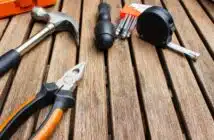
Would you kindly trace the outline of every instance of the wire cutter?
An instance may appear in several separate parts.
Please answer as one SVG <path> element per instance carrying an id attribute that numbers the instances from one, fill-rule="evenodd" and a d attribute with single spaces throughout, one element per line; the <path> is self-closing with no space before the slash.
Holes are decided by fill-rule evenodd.
<path id="1" fill-rule="evenodd" d="M 53 104 L 52 108 L 49 113 L 47 117 L 42 124 L 31 137 L 30 139 L 37 140 L 44 140 L 49 139 L 52 134 L 62 118 L 64 112 L 69 108 L 73 107 L 75 104 L 75 99 L 73 95 L 73 93 L 77 86 L 78 82 L 82 79 L 85 67 L 85 63 L 80 63 L 65 73 L 63 77 L 61 78 L 56 82 L 43 84 L 38 94 L 30 99 L 18 108 L 8 119 L 4 121 L 2 125 L 0 125 L 0 140 L 5 140 L 10 139 L 11 136 L 17 131 L 18 127 L 24 123 L 32 114 L 45 107 L 49 105 Z"/>

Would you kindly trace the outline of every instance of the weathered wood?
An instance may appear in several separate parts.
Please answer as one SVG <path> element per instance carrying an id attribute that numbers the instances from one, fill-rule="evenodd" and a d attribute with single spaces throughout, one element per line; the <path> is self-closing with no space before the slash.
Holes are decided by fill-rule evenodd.
<path id="1" fill-rule="evenodd" d="M 1 38 L 6 28 L 9 21 L 9 19 L 7 18 L 5 19 L 1 19 L 0 22 L 0 41 L 1 39 Z"/>
<path id="2" fill-rule="evenodd" d="M 140 88 L 142 92 L 142 99 L 144 103 L 145 112 L 147 117 L 149 130 L 151 135 L 151 139 L 183 139 L 182 133 L 176 113 L 171 99 L 171 95 L 166 83 L 166 80 L 155 48 L 151 45 L 139 39 L 139 38 L 135 30 L 132 36 L 132 41 L 134 53 L 138 75 L 140 82 Z M 125 3 L 131 3 L 131 1 L 126 0 Z"/>
<path id="3" fill-rule="evenodd" d="M 34 49 L 25 55 L 23 57 L 18 69 L 12 85 L 6 102 L 4 106 L 4 109 L 1 115 L 1 119 L 0 120 L 1 122 L 11 114 L 17 107 L 17 106 L 21 104 L 32 96 L 39 91 L 40 88 L 42 83 L 45 70 L 47 61 L 48 61 L 50 49 L 51 49 L 51 44 L 52 40 L 50 36 L 49 38 L 44 41 L 41 43 Z M 33 128 L 34 122 L 34 118 L 32 115 L 25 124 L 20 127 L 16 133 L 11 139 L 20 139 L 24 140 L 29 138 L 31 134 Z M 31 36 L 38 32 L 39 31 L 43 28 L 44 28 L 44 24 L 42 24 L 36 23 L 33 28 L 31 34 Z M 59 5 L 59 1 L 58 0 L 58 4 L 53 8 L 58 9 Z M 17 26 L 15 31 L 14 29 L 13 32 L 17 32 Z M 26 24 L 23 24 L 23 20 L 21 24 L 26 26 Z M 18 37 L 17 33 L 15 37 Z M 23 26 L 21 29 L 24 28 Z"/>
<path id="4" fill-rule="evenodd" d="M 87 64 L 85 71 L 84 77 L 78 89 L 76 102 L 76 106 L 75 119 L 74 140 L 92 140 L 99 139 L 106 140 L 108 139 L 107 116 L 107 104 L 106 100 L 107 100 L 106 94 L 105 83 L 105 74 L 104 57 L 103 53 L 99 51 L 95 48 L 94 41 L 94 37 L 93 33 L 96 21 L 96 17 L 97 9 L 100 0 L 94 0 L 93 2 L 90 0 L 84 0 L 83 7 L 83 13 L 81 39 L 80 55 L 79 60 L 81 62 L 86 62 Z"/>
<path id="5" fill-rule="evenodd" d="M 52 82 L 56 81 L 63 76 L 66 71 L 70 69 L 75 65 L 77 52 L 77 47 L 73 39 L 69 33 L 61 33 L 57 34 L 55 42 L 52 56 L 51 60 L 50 67 L 47 79 L 47 82 Z M 72 114 L 74 114 L 74 109 L 69 109 L 64 115 L 62 120 L 60 124 L 56 130 L 52 138 L 53 139 L 60 140 L 64 140 L 69 139 L 69 132 L 72 131 L 70 123 L 71 115 Z M 81 1 L 71 0 L 64 0 L 63 5 L 62 12 L 66 13 L 71 16 L 79 23 L 81 6 Z M 50 110 L 50 106 L 46 109 L 42 110 L 42 111 L 39 116 L 40 116 L 37 123 L 37 128 L 46 117 Z"/>
<path id="6" fill-rule="evenodd" d="M 211 53 L 214 57 L 214 23 L 210 19 L 197 1 L 198 0 L 181 0 L 183 4 L 184 4 L 187 9 L 188 12 L 190 16 L 194 21 L 196 24 L 196 25 L 205 39 L 207 43 L 211 49 Z"/>
<path id="7" fill-rule="evenodd" d="M 199 58 L 196 62 L 193 62 L 193 65 L 200 80 L 200 82 L 204 88 L 205 92 L 207 95 L 212 107 L 212 111 L 214 111 L 214 86 L 214 74 L 213 76 L 214 70 L 214 66 L 213 68 L 214 63 L 213 59 L 211 57 L 206 49 L 206 48 L 191 23 L 182 7 L 178 1 L 174 0 L 164 0 L 164 2 L 171 13 L 173 15 L 176 27 L 178 31 L 178 33 L 182 41 L 186 48 L 197 51 L 201 54 Z"/>
<path id="8" fill-rule="evenodd" d="M 172 56 L 171 52 L 164 50 L 164 53 L 166 57 L 166 60 L 173 83 L 174 88 L 177 94 L 177 98 L 179 102 L 179 105 L 183 115 L 188 130 L 189 136 L 193 139 L 212 139 L 214 135 L 214 127 L 213 120 L 202 94 L 195 81 L 194 77 L 191 72 L 187 62 L 183 60 L 178 58 L 179 56 L 175 54 Z M 201 81 L 203 76 L 207 75 L 207 77 L 212 78 L 208 82 L 209 84 L 213 83 L 212 79 L 213 79 L 212 75 L 213 71 L 213 62 L 205 48 L 204 49 L 203 44 L 197 35 L 196 31 L 192 27 L 188 18 L 185 14 L 179 2 L 175 0 L 164 0 L 167 7 L 172 14 L 175 19 L 176 26 L 179 33 L 183 42 L 186 47 L 191 48 L 196 47 L 195 50 L 201 52 L 201 56 L 194 65 L 198 73 L 201 68 L 206 69 L 206 71 L 200 71 Z M 210 94 L 213 93 L 213 86 L 210 92 Z M 210 62 L 210 65 L 205 65 Z M 176 39 L 173 40 L 177 43 Z"/>
<path id="9" fill-rule="evenodd" d="M 137 68 L 141 86 L 143 100 L 148 122 L 152 140 L 153 139 L 183 139 L 183 137 L 176 114 L 171 98 L 171 94 L 167 86 L 163 71 L 155 49 L 153 46 L 139 39 L 137 33 L 135 32 L 132 37 L 132 40 L 134 52 L 135 55 Z"/>
<path id="10" fill-rule="evenodd" d="M 117 40 L 109 51 L 108 54 L 108 63 L 110 90 L 110 99 L 112 114 L 113 132 L 113 136 L 115 140 L 141 140 L 145 139 L 145 136 L 143 126 L 143 121 L 142 121 L 140 108 L 138 98 L 134 73 L 130 54 L 128 42 L 127 41 Z M 108 0 L 107 2 L 111 5 L 112 9 L 112 21 L 117 21 L 119 14 L 121 2 L 120 0 Z"/>
<path id="11" fill-rule="evenodd" d="M 4 54 L 5 53 L 11 49 L 15 48 L 22 43 L 25 38 L 27 32 L 28 32 L 31 19 L 31 18 L 29 13 L 24 13 L 26 14 L 19 15 L 12 18 L 9 25 L 6 30 L 3 37 L 1 38 L 0 45 L 0 55 Z M 0 108 L 3 102 L 12 79 L 11 76 L 11 71 L 10 71 L 2 77 L 0 77 Z"/>
<path id="12" fill-rule="evenodd" d="M 199 0 L 199 1 L 202 5 L 207 11 L 210 16 L 211 17 L 213 22 L 214 22 L 214 5 L 211 1 L 207 0 Z"/>

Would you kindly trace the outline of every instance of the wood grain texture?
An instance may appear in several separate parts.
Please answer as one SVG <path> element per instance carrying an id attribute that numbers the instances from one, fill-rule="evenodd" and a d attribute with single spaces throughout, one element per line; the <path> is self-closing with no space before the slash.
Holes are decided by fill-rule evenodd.
<path id="1" fill-rule="evenodd" d="M 181 110 L 187 127 L 189 136 L 194 140 L 199 139 L 197 140 L 204 139 L 213 139 L 214 133 L 214 125 L 213 120 L 205 101 L 203 97 L 191 71 L 187 61 L 181 58 L 178 54 L 174 54 L 174 55 L 170 52 L 164 49 L 164 53 L 170 74 L 177 97 L 179 104 Z M 178 31 L 182 39 L 183 39 L 186 47 L 186 42 L 191 43 L 191 46 L 196 45 L 195 47 L 201 47 L 194 43 L 195 42 L 202 45 L 201 41 L 197 39 L 190 39 L 191 33 L 193 37 L 197 37 L 197 34 L 195 34 L 194 30 L 186 18 L 183 14 L 184 14 L 180 8 L 179 3 L 175 0 L 174 1 L 170 0 L 163 0 L 175 18 L 175 22 L 177 26 Z M 214 62 L 205 56 L 209 55 L 205 50 L 206 54 L 202 54 L 197 62 L 194 63 L 195 68 L 198 69 L 200 68 L 196 66 L 202 66 L 198 63 L 204 64 L 202 61 L 206 62 L 206 58 L 209 63 Z M 212 70 L 210 71 L 202 71 L 201 75 L 209 74 L 212 80 L 213 67 L 211 65 L 206 67 Z M 182 20 L 177 21 L 178 18 L 183 19 L 183 25 L 190 25 L 185 27 L 186 31 L 181 28 L 181 23 L 178 22 Z M 174 35 L 173 40 L 176 43 L 178 43 Z M 171 11 L 172 6 L 175 6 L 173 11 Z M 213 91 L 209 92 L 213 94 Z M 178 13 L 174 12 L 177 11 Z M 187 41 L 184 40 L 187 39 Z M 202 50 L 202 48 L 199 49 Z M 213 80 L 209 81 L 210 82 Z"/>
<path id="2" fill-rule="evenodd" d="M 188 63 L 185 59 L 182 59 L 180 55 L 176 55 L 172 52 L 164 50 L 164 53 L 170 74 L 170 75 L 172 79 L 174 88 L 177 94 L 177 97 L 179 101 L 179 105 L 183 114 L 185 120 L 186 126 L 189 132 L 189 136 L 194 140 L 199 139 L 197 140 L 206 139 L 213 139 L 214 133 L 214 125 L 213 120 L 208 108 L 207 109 L 206 103 L 204 100 L 193 74 L 190 69 L 190 67 Z M 173 40 L 173 41 L 178 44 L 177 40 L 174 35 Z"/>
<path id="3" fill-rule="evenodd" d="M 93 0 L 93 2 L 90 0 L 84 0 L 83 7 L 82 31 L 81 34 L 81 42 L 79 60 L 81 62 L 86 62 L 87 64 L 85 71 L 84 77 L 78 89 L 76 102 L 75 123 L 74 136 L 74 140 L 108 140 L 107 114 L 107 101 L 105 84 L 105 72 L 104 57 L 103 53 L 99 51 L 95 48 L 94 41 L 94 29 L 96 21 L 96 16 L 98 5 L 100 2 L 100 0 Z"/>
<path id="4" fill-rule="evenodd" d="M 147 115 L 147 118 L 152 139 L 183 139 L 183 137 L 176 114 L 171 98 L 171 91 L 168 89 L 162 68 L 157 54 L 155 48 L 151 45 L 139 39 L 137 33 L 135 32 L 132 37 L 133 47 L 137 66 L 138 74 L 140 81 L 145 110 Z"/>
<path id="5" fill-rule="evenodd" d="M 26 14 L 19 15 L 12 18 L 8 27 L 4 34 L 0 42 L 0 55 L 4 54 L 5 53 L 11 49 L 15 48 L 23 42 L 25 38 L 27 31 L 28 33 L 31 18 L 29 13 L 24 13 Z M 6 95 L 7 89 L 8 89 L 12 79 L 11 74 L 12 73 L 11 70 L 8 73 L 1 77 L 0 78 L 0 106 L 1 106 Z"/>
<path id="6" fill-rule="evenodd" d="M 0 22 L 0 41 L 1 39 L 1 38 L 3 34 L 6 29 L 7 25 L 9 21 L 9 18 L 5 18 L 7 19 L 1 19 Z"/>
<path id="7" fill-rule="evenodd" d="M 141 117 L 141 113 L 139 104 L 135 80 L 133 68 L 130 54 L 128 42 L 120 40 L 116 40 L 114 44 L 110 50 L 109 48 L 108 57 L 108 63 L 110 90 L 110 99 L 112 114 L 113 132 L 113 136 L 115 140 L 141 140 L 145 139 L 145 136 L 143 126 L 143 122 Z M 113 21 L 117 21 L 119 14 L 121 2 L 120 0 L 109 0 L 107 1 L 112 7 L 111 17 Z"/>
<path id="8" fill-rule="evenodd" d="M 168 140 L 176 139 L 174 140 L 180 139 L 184 139 L 174 107 L 171 99 L 171 95 L 170 91 L 167 86 L 165 77 L 155 48 L 151 45 L 139 39 L 139 38 L 135 30 L 132 36 L 132 41 L 134 53 L 138 75 L 140 82 L 140 86 L 142 93 L 142 99 L 144 103 L 144 106 L 147 117 L 149 130 L 151 135 L 151 139 L 170 139 Z M 127 0 L 126 3 L 130 3 L 132 2 Z"/>
<path id="9" fill-rule="evenodd" d="M 200 56 L 196 62 L 193 62 L 193 65 L 196 71 L 202 85 L 203 85 L 206 95 L 207 95 L 212 107 L 212 111 L 214 111 L 214 84 L 214 74 L 213 76 L 214 70 L 214 66 L 213 68 L 214 63 L 213 59 L 212 59 L 203 43 L 197 33 L 186 14 L 179 2 L 176 0 L 164 0 L 165 5 L 173 16 L 178 33 L 185 47 L 189 49 L 194 50 L 197 52 L 200 52 Z"/>
<path id="10" fill-rule="evenodd" d="M 211 17 L 213 22 L 214 22 L 214 4 L 209 0 L 199 0 L 199 1 L 202 5 L 207 11 L 210 16 Z"/>
<path id="11" fill-rule="evenodd" d="M 6 102 L 4 106 L 4 109 L 1 115 L 1 117 L 0 122 L 9 116 L 17 107 L 17 106 L 21 104 L 36 93 L 38 92 L 41 86 L 46 66 L 47 61 L 49 57 L 49 54 L 52 40 L 50 36 L 49 38 L 44 41 L 37 46 L 31 51 L 25 55 L 23 57 L 18 69 L 12 85 Z M 10 139 L 18 140 L 23 139 L 21 140 L 25 140 L 29 138 L 31 134 L 33 127 L 34 121 L 34 117 L 32 116 L 33 117 L 29 118 L 25 124 L 21 126 L 14 136 Z M 33 28 L 31 34 L 31 36 L 38 32 L 39 31 L 43 28 L 44 28 L 44 24 L 42 24 L 36 23 Z M 58 9 L 59 3 L 52 9 Z M 23 20 L 21 24 L 25 25 L 27 24 L 23 24 Z M 14 36 L 17 37 L 18 35 Z"/>
<path id="12" fill-rule="evenodd" d="M 187 9 L 188 12 L 190 16 L 194 21 L 196 24 L 196 25 L 205 39 L 211 49 L 211 53 L 214 57 L 214 23 L 210 19 L 197 1 L 198 0 L 181 0 L 183 4 L 184 4 Z M 213 10 L 214 12 L 214 9 Z"/>
<path id="13" fill-rule="evenodd" d="M 47 82 L 52 82 L 56 81 L 63 76 L 65 72 L 72 68 L 75 65 L 77 52 L 77 47 L 74 41 L 74 40 L 69 33 L 60 33 L 56 35 L 56 40 L 55 40 L 53 52 L 51 60 L 50 67 L 47 79 Z M 70 126 L 71 126 L 70 122 L 71 116 L 71 114 L 74 114 L 74 109 L 70 109 L 64 113 L 63 118 L 57 128 L 51 139 L 60 140 L 68 140 L 69 138 L 69 132 L 73 131 Z M 71 16 L 79 23 L 81 6 L 81 1 L 71 0 L 64 0 L 63 4 L 62 11 L 63 12 Z M 41 111 L 39 117 L 37 124 L 37 129 L 41 123 L 45 118 L 49 112 L 50 111 L 50 107 L 49 107 Z"/>

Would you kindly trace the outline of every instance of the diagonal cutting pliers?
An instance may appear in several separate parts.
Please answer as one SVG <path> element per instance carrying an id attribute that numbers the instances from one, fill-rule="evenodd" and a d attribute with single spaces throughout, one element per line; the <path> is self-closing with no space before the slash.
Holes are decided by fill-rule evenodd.
<path id="1" fill-rule="evenodd" d="M 49 113 L 47 117 L 38 129 L 32 136 L 30 139 L 37 140 L 44 140 L 49 139 L 52 134 L 62 118 L 64 112 L 69 108 L 73 107 L 75 104 L 75 99 L 73 95 L 73 93 L 77 86 L 78 82 L 82 79 L 84 71 L 85 65 L 85 63 L 80 63 L 65 73 L 63 77 L 61 78 L 56 82 L 43 84 L 38 94 L 30 99 L 22 105 L 9 117 L 0 125 L 0 140 L 5 140 L 10 139 L 10 138 L 17 130 L 32 114 L 45 107 L 53 104 L 53 106 Z"/>

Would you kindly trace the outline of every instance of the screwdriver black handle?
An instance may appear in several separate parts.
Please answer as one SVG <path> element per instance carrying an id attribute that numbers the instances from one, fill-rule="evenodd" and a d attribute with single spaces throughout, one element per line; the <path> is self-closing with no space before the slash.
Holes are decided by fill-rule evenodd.
<path id="1" fill-rule="evenodd" d="M 105 20 L 111 21 L 110 10 L 110 5 L 106 3 L 101 3 L 101 5 L 100 3 L 98 8 L 99 10 L 98 17 L 98 21 Z"/>
<path id="2" fill-rule="evenodd" d="M 15 50 L 13 49 L 9 51 L 1 56 L 0 57 L 0 77 L 2 76 L 12 68 L 17 67 L 21 60 L 21 55 Z"/>
<path id="3" fill-rule="evenodd" d="M 98 8 L 99 9 L 98 14 L 98 18 L 97 23 L 95 29 L 95 39 L 96 47 L 101 50 L 106 50 L 111 47 L 112 47 L 114 41 L 115 35 L 114 26 L 111 22 L 110 9 L 110 5 L 106 3 L 101 3 Z"/>

